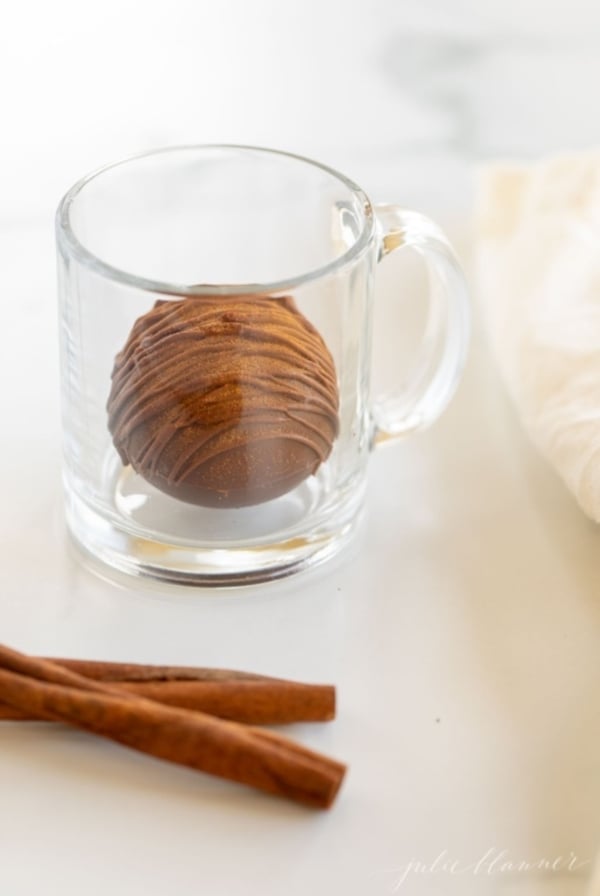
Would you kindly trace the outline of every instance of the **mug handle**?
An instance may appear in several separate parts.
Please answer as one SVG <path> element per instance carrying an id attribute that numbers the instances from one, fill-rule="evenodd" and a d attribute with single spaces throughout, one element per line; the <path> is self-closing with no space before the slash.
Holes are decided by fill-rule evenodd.
<path id="1" fill-rule="evenodd" d="M 467 286 L 461 267 L 447 238 L 439 226 L 422 214 L 404 209 L 392 204 L 375 205 L 379 236 L 378 262 L 398 249 L 411 248 L 424 258 L 428 269 L 430 282 L 428 315 L 419 359 L 408 385 L 399 393 L 374 399 L 371 406 L 372 445 L 376 446 L 421 430 L 431 424 L 445 408 L 454 394 L 465 362 L 470 330 L 470 318 Z"/>

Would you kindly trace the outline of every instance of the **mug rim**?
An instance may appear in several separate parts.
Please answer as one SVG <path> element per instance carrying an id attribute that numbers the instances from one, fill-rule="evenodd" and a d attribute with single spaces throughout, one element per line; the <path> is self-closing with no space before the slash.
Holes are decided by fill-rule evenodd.
<path id="1" fill-rule="evenodd" d="M 56 234 L 58 247 L 67 257 L 71 257 L 103 277 L 144 291 L 176 296 L 236 295 L 257 296 L 297 288 L 331 274 L 336 273 L 361 256 L 371 242 L 375 229 L 375 221 L 372 203 L 364 191 L 352 180 L 331 167 L 299 154 L 255 145 L 219 143 L 173 145 L 134 154 L 100 167 L 81 178 L 68 190 L 59 203 L 56 214 Z M 182 284 L 142 277 L 116 267 L 104 261 L 88 249 L 75 234 L 71 225 L 70 212 L 71 207 L 86 185 L 108 171 L 142 159 L 188 150 L 235 150 L 265 154 L 292 159 L 322 170 L 343 184 L 361 204 L 364 216 L 361 232 L 353 244 L 338 257 L 324 265 L 295 276 L 265 283 L 205 284 Z"/>

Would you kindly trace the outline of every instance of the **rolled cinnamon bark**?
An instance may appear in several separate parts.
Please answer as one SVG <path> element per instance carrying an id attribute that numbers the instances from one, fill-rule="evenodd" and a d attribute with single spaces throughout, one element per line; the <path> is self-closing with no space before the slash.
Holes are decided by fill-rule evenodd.
<path id="1" fill-rule="evenodd" d="M 277 734 L 205 714 L 167 707 L 140 696 L 118 690 L 115 686 L 91 680 L 47 660 L 29 657 L 0 645 L 0 699 L 11 706 L 39 718 L 65 722 L 156 757 L 250 786 L 316 808 L 327 808 L 332 804 L 345 774 L 345 765 L 293 743 Z"/>
<path id="2" fill-rule="evenodd" d="M 205 712 L 223 718 L 253 724 L 281 724 L 312 721 L 329 721 L 335 717 L 335 688 L 329 685 L 314 685 L 238 671 L 174 666 L 159 666 L 51 658 L 51 662 L 91 679 L 112 684 L 123 690 L 172 706 Z M 0 700 L 0 720 L 29 720 L 36 718 L 26 712 L 15 709 Z"/>

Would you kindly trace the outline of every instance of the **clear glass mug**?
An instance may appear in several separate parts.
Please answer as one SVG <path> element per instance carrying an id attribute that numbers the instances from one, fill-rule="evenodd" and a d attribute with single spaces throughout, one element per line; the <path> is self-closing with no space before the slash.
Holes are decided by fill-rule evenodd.
<path id="1" fill-rule="evenodd" d="M 64 196 L 57 213 L 65 499 L 67 524 L 76 544 L 89 556 L 121 571 L 174 582 L 218 585 L 268 580 L 300 570 L 332 556 L 352 536 L 363 502 L 369 453 L 374 446 L 425 428 L 443 411 L 458 383 L 468 340 L 468 307 L 464 277 L 446 238 L 427 217 L 390 205 L 374 207 L 360 187 L 334 170 L 295 155 L 251 147 L 189 146 L 156 151 L 111 165 L 81 180 Z M 431 276 L 428 322 L 413 381 L 378 400 L 369 396 L 374 275 L 376 264 L 390 252 L 409 246 L 425 257 Z"/>

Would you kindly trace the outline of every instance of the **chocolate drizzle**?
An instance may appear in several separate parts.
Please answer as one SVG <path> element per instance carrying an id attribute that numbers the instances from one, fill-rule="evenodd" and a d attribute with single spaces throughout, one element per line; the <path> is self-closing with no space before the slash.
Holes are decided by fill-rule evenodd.
<path id="1" fill-rule="evenodd" d="M 338 393 L 333 359 L 315 327 L 299 312 L 291 298 L 201 297 L 159 302 L 135 322 L 123 351 L 116 356 L 108 405 L 109 428 L 121 460 L 162 491 L 188 502 L 208 506 L 235 507 L 257 504 L 284 494 L 311 475 L 329 455 L 338 430 Z"/>

